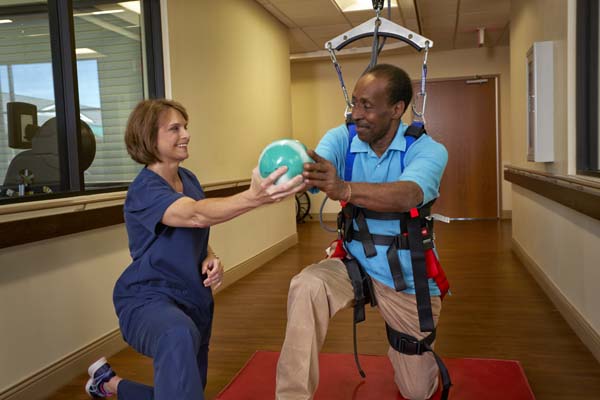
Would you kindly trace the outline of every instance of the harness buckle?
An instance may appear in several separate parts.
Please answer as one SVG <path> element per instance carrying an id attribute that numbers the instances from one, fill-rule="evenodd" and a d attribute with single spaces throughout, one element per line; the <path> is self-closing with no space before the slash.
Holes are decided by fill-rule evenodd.
<path id="1" fill-rule="evenodd" d="M 425 350 L 422 342 L 420 341 L 411 341 L 405 338 L 401 338 L 401 343 L 406 343 L 406 346 L 411 345 L 414 347 L 410 350 L 410 354 L 418 355 L 422 355 L 422 354 Z M 403 350 L 409 350 L 404 347 Z"/>
<path id="2" fill-rule="evenodd" d="M 435 220 L 446 223 L 450 223 L 451 221 L 452 220 L 448 217 L 441 214 L 435 213 L 425 217 L 428 221 L 432 221 Z"/>

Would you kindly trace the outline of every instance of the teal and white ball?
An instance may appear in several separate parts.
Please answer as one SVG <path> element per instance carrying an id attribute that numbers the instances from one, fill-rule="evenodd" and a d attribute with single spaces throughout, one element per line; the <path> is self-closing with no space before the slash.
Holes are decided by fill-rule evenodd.
<path id="1" fill-rule="evenodd" d="M 303 172 L 303 164 L 309 162 L 315 162 L 307 154 L 306 146 L 297 140 L 289 139 L 281 139 L 270 143 L 262 152 L 259 158 L 259 171 L 262 178 L 265 178 L 278 168 L 284 166 L 288 167 L 287 172 L 275 181 L 275 185 L 287 182 Z"/>

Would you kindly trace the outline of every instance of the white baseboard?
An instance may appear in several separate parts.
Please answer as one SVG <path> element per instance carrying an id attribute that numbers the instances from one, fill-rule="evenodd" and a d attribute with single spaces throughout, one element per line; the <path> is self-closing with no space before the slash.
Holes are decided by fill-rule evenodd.
<path id="1" fill-rule="evenodd" d="M 513 237 L 512 242 L 512 249 L 550 299 L 567 322 L 575 332 L 576 334 L 597 360 L 600 362 L 600 333 L 594 329 L 584 316 L 576 309 L 568 299 L 535 261 L 530 257 L 519 243 Z"/>
<path id="2" fill-rule="evenodd" d="M 121 337 L 120 329 L 115 329 L 102 337 L 65 357 L 0 393 L 0 400 L 42 400 L 78 376 L 85 372 L 90 364 L 102 356 L 110 357 L 128 346 Z M 224 274 L 224 284 L 216 290 L 215 294 L 257 269 L 289 248 L 297 244 L 299 236 L 295 233 L 260 253 L 238 265 L 227 270 Z"/>
<path id="3" fill-rule="evenodd" d="M 86 346 L 74 352 L 4 391 L 0 395 L 0 400 L 34 400 L 43 399 L 79 375 L 85 372 L 90 364 L 102 356 L 111 356 L 125 348 L 127 345 L 122 339 L 119 329 L 115 329 L 107 334 Z"/>
<path id="4" fill-rule="evenodd" d="M 288 249 L 298 243 L 298 236 L 296 232 L 253 257 L 233 267 L 228 269 L 224 272 L 223 283 L 214 293 L 217 294 L 238 280 L 249 274 Z"/>

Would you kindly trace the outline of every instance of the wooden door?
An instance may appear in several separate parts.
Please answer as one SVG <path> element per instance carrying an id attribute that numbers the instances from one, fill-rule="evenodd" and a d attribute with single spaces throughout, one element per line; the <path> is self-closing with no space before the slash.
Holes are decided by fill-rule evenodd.
<path id="1" fill-rule="evenodd" d="M 498 181 L 496 102 L 496 87 L 495 78 L 473 80 L 456 80 L 434 81 L 427 83 L 426 130 L 433 138 L 446 146 L 449 154 L 449 160 L 441 183 L 440 196 L 434 206 L 434 212 L 453 218 L 481 219 L 486 218 L 499 218 Z M 414 86 L 415 93 L 420 89 L 416 82 Z"/>

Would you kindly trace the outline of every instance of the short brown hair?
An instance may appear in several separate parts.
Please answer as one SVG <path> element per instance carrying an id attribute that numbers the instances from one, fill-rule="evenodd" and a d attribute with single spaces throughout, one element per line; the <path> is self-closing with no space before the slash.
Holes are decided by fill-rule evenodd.
<path id="1" fill-rule="evenodd" d="M 141 164 L 148 165 L 161 161 L 158 155 L 157 144 L 158 125 L 160 117 L 168 108 L 172 108 L 180 112 L 186 121 L 188 121 L 188 115 L 186 109 L 179 103 L 173 100 L 161 99 L 152 99 L 139 102 L 131 113 L 129 117 L 125 134 L 125 142 L 128 153 L 133 160 Z"/>

